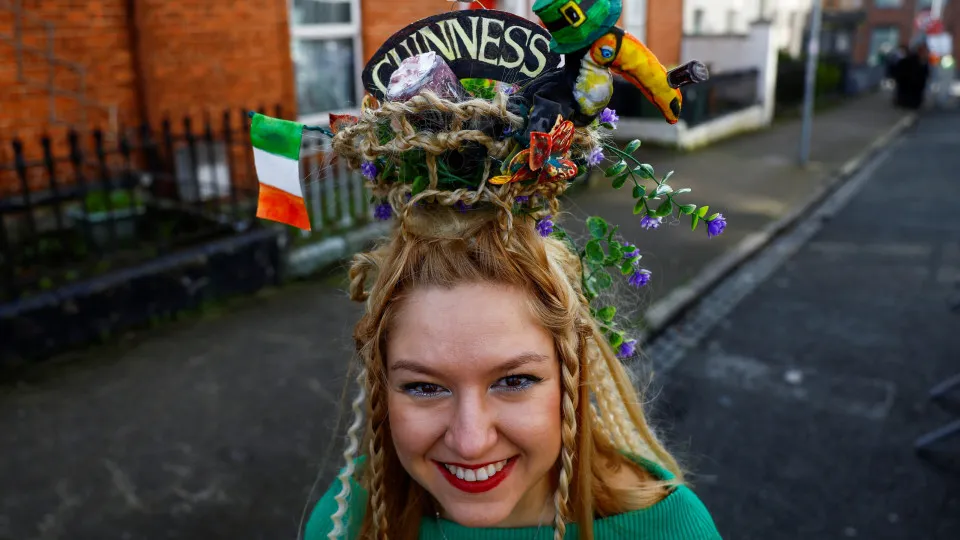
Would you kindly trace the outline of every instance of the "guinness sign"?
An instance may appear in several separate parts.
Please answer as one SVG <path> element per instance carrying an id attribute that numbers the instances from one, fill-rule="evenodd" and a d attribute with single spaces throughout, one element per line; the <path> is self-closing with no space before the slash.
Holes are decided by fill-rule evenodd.
<path id="1" fill-rule="evenodd" d="M 392 74 L 405 58 L 432 51 L 443 58 L 458 78 L 481 78 L 521 84 L 559 66 L 560 56 L 550 50 L 551 36 L 547 30 L 529 20 L 505 12 L 493 10 L 469 10 L 447 12 L 417 21 L 392 36 L 373 56 L 364 69 L 362 79 L 365 88 L 379 99 L 383 99 Z"/>

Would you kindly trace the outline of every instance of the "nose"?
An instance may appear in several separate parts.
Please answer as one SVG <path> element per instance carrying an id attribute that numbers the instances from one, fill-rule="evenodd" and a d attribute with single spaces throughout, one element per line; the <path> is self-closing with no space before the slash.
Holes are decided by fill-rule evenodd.
<path id="1" fill-rule="evenodd" d="M 462 459 L 468 461 L 477 460 L 487 457 L 497 442 L 497 429 L 495 413 L 482 396 L 473 396 L 461 394 L 453 416 L 448 424 L 444 439 L 446 445 Z"/>

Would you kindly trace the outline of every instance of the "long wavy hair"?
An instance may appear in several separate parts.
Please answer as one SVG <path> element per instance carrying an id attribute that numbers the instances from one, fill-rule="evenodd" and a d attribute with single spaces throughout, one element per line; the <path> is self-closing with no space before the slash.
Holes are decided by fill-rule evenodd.
<path id="1" fill-rule="evenodd" d="M 344 520 L 351 489 L 349 479 L 355 474 L 369 496 L 359 536 L 365 539 L 411 540 L 417 538 L 421 519 L 432 512 L 431 496 L 405 472 L 393 447 L 387 411 L 386 348 L 394 318 L 409 295 L 421 287 L 449 287 L 469 283 L 507 284 L 525 291 L 534 314 L 554 338 L 562 379 L 561 435 L 562 447 L 554 472 L 555 539 L 563 539 L 567 523 L 576 522 L 584 540 L 593 540 L 593 519 L 647 507 L 667 496 L 670 488 L 683 483 L 683 472 L 649 427 L 636 386 L 593 320 L 582 286 L 580 260 L 561 239 L 539 236 L 532 219 L 514 218 L 508 234 L 503 234 L 500 208 L 466 210 L 425 206 L 407 211 L 390 236 L 372 251 L 355 256 L 350 272 L 350 296 L 367 307 L 354 332 L 358 360 L 360 391 L 353 404 L 354 422 L 348 431 L 349 447 L 345 453 L 346 465 L 338 478 L 340 486 L 331 540 L 345 535 L 348 528 Z M 633 454 L 660 464 L 677 476 L 670 482 L 656 480 L 623 454 Z M 631 468 L 642 481 L 628 485 L 611 481 L 623 467 Z M 360 452 L 367 458 L 360 472 L 354 463 Z"/>

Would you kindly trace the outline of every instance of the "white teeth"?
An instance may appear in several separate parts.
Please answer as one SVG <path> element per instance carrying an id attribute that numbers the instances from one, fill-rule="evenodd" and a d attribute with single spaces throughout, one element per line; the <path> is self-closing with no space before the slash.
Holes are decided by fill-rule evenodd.
<path id="1" fill-rule="evenodd" d="M 461 480 L 465 480 L 470 482 L 487 480 L 501 471 L 508 461 L 504 460 L 494 464 L 490 464 L 484 467 L 476 469 L 465 469 L 452 465 L 444 464 L 448 471 L 456 476 Z"/>

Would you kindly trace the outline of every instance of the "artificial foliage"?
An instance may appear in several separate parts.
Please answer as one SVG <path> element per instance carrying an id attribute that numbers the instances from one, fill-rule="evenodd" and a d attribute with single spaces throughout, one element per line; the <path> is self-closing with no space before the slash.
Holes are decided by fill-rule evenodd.
<path id="1" fill-rule="evenodd" d="M 538 228 L 542 234 L 546 233 L 563 240 L 580 259 L 582 287 L 598 325 L 611 346 L 622 357 L 630 357 L 635 351 L 636 341 L 615 322 L 617 310 L 614 305 L 599 303 L 604 292 L 614 288 L 616 276 L 626 280 L 630 286 L 643 287 L 650 281 L 652 272 L 640 266 L 642 255 L 636 245 L 619 241 L 617 236 L 618 228 L 599 216 L 591 216 L 585 222 L 590 237 L 582 247 L 562 228 L 554 224 L 549 218 L 544 221 L 548 226 Z M 710 207 L 682 202 L 679 197 L 691 192 L 690 188 L 673 189 L 667 182 L 673 175 L 673 170 L 658 179 L 651 164 L 641 162 L 633 155 L 641 145 L 640 140 L 633 140 L 622 149 L 607 143 L 603 147 L 618 160 L 604 170 L 605 177 L 611 180 L 614 189 L 622 189 L 629 181 L 632 185 L 632 195 L 635 200 L 634 215 L 642 215 L 642 221 L 659 224 L 664 218 L 690 215 L 691 227 L 694 231 L 701 221 L 707 222 L 708 236 L 720 234 L 727 223 L 720 212 L 707 216 Z M 652 230 L 656 226 L 646 226 Z"/>

